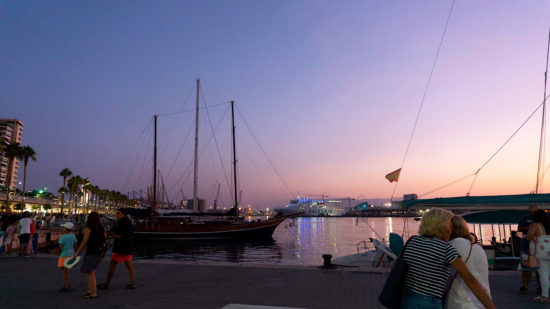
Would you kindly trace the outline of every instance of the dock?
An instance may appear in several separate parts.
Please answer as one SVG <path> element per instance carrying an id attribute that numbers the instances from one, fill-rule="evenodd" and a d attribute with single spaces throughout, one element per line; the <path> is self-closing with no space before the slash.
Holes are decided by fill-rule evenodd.
<path id="1" fill-rule="evenodd" d="M 209 308 L 334 308 L 382 308 L 377 299 L 388 273 L 386 269 L 362 268 L 350 268 L 324 269 L 314 266 L 270 265 L 244 265 L 233 263 L 182 262 L 160 259 L 135 261 L 136 277 L 136 290 L 123 289 L 128 282 L 127 271 L 123 264 L 118 266 L 109 290 L 98 290 L 99 298 L 85 300 L 86 280 L 78 265 L 69 272 L 73 291 L 68 293 L 58 292 L 63 285 L 61 273 L 57 268 L 57 257 L 44 253 L 29 257 L 0 257 L 0 308 Z M 490 271 L 491 295 L 498 308 L 547 308 L 547 305 L 534 302 L 535 281 L 531 282 L 529 295 L 519 295 L 520 273 L 516 271 Z M 96 276 L 99 284 L 105 280 L 109 259 L 108 255 L 99 267 Z"/>

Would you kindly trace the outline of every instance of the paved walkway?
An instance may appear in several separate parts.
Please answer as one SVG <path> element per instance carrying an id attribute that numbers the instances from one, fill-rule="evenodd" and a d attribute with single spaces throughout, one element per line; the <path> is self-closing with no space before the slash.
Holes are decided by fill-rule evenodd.
<path id="1" fill-rule="evenodd" d="M 124 286 L 128 283 L 127 271 L 123 265 L 119 265 L 110 289 L 106 291 L 99 291 L 98 299 L 88 299 L 82 298 L 86 288 L 85 275 L 79 272 L 79 265 L 69 272 L 74 291 L 69 293 L 58 293 L 63 283 L 60 271 L 56 267 L 56 257 L 48 255 L 39 255 L 28 258 L 12 257 L 0 257 L 0 308 L 205 308 L 250 308 L 246 305 L 304 308 L 382 308 L 378 303 L 377 298 L 388 271 L 349 268 L 337 269 L 321 269 L 317 267 L 272 265 L 244 266 L 237 264 L 203 264 L 157 260 L 140 260 L 135 262 L 137 290 L 125 290 Z M 498 308 L 545 308 L 550 307 L 533 301 L 534 293 L 527 295 L 518 295 L 519 273 L 514 271 L 491 272 L 490 278 L 493 297 Z M 108 264 L 105 258 L 97 273 L 98 283 L 104 280 Z"/>

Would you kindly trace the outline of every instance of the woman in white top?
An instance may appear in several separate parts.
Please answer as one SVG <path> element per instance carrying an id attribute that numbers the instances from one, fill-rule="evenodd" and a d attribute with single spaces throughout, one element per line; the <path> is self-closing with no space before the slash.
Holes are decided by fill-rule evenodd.
<path id="1" fill-rule="evenodd" d="M 487 257 L 482 247 L 474 242 L 473 238 L 469 231 L 466 221 L 460 216 L 454 216 L 451 220 L 452 227 L 451 236 L 451 244 L 461 256 L 470 272 L 474 276 L 490 297 L 490 289 L 488 275 L 489 274 Z M 448 309 L 484 308 L 477 298 L 467 286 L 460 276 L 456 276 L 452 283 L 448 296 Z"/>
<path id="2" fill-rule="evenodd" d="M 538 272 L 540 276 L 540 282 L 542 290 L 542 296 L 535 297 L 536 302 L 550 303 L 549 295 L 550 279 L 549 281 L 550 263 L 550 246 L 546 245 L 548 241 L 548 237 L 539 237 L 544 235 L 548 235 L 550 230 L 550 219 L 544 210 L 539 209 L 534 213 L 533 218 L 534 222 L 530 224 L 526 239 L 530 241 L 530 249 L 529 247 L 530 254 L 535 255 L 539 264 Z M 536 248 L 535 247 L 535 243 L 537 243 Z"/>

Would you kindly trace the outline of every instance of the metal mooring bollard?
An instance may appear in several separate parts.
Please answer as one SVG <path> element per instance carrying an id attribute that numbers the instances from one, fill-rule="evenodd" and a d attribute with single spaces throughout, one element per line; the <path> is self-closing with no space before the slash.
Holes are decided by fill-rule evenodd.
<path id="1" fill-rule="evenodd" d="M 323 254 L 322 257 L 324 260 L 323 266 L 325 267 L 329 267 L 332 266 L 331 260 L 332 256 L 331 254 Z"/>

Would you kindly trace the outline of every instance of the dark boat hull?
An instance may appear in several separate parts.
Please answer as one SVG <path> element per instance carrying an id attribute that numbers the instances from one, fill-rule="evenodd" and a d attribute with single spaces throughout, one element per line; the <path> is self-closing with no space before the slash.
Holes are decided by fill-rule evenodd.
<path id="1" fill-rule="evenodd" d="M 161 217 L 153 218 L 153 223 L 143 224 L 139 224 L 134 227 L 134 234 L 136 238 L 177 239 L 228 239 L 247 240 L 270 239 L 274 231 L 281 222 L 284 221 L 285 217 L 277 217 L 272 219 L 256 222 L 231 224 L 222 222 L 206 224 L 185 224 L 181 219 Z"/>

